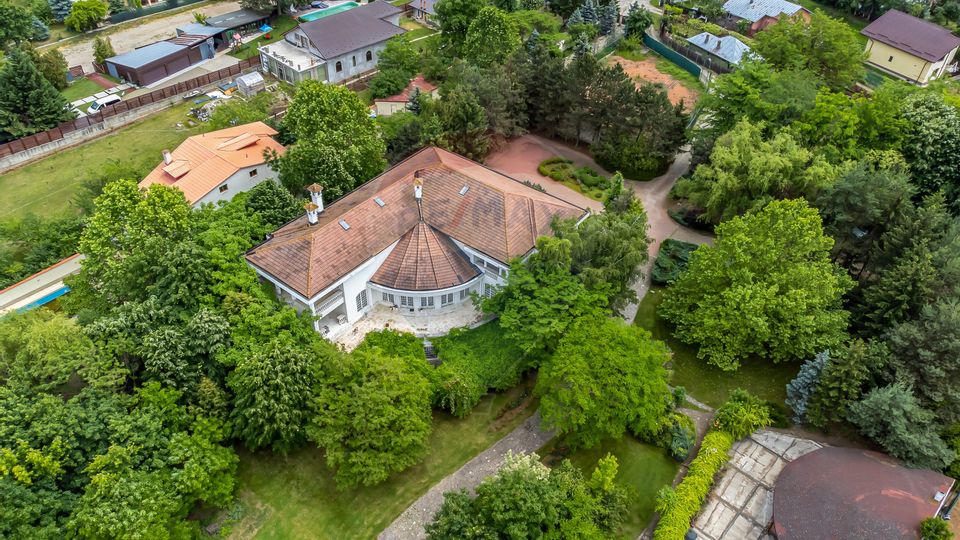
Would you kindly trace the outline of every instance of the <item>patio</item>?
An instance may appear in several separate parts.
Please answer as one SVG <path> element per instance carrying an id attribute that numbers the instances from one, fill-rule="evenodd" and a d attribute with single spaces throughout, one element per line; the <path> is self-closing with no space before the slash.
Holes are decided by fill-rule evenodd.
<path id="1" fill-rule="evenodd" d="M 451 307 L 433 310 L 428 314 L 419 313 L 412 315 L 394 307 L 378 304 L 354 324 L 336 328 L 331 328 L 330 339 L 348 351 L 354 349 L 369 332 L 387 329 L 412 333 L 420 337 L 430 337 L 444 335 L 454 328 L 466 326 L 473 326 L 485 320 L 484 316 L 469 303 L 465 302 Z"/>

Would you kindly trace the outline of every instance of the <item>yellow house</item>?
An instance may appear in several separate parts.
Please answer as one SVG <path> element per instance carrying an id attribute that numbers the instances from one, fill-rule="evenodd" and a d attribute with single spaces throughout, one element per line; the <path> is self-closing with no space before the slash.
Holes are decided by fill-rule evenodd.
<path id="1" fill-rule="evenodd" d="M 868 56 L 866 64 L 906 81 L 922 86 L 943 75 L 953 63 L 960 43 L 960 37 L 955 36 L 948 30 L 931 22 L 891 9 L 861 31 L 869 40 L 865 50 Z"/>

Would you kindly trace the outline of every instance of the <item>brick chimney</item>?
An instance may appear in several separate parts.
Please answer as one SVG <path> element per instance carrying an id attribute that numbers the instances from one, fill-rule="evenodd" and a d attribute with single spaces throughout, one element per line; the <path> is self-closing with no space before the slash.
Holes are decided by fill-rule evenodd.
<path id="1" fill-rule="evenodd" d="M 316 206 L 318 213 L 322 212 L 324 208 L 322 196 L 323 187 L 315 182 L 314 184 L 307 186 L 306 190 L 310 193 L 311 203 Z"/>
<path id="2" fill-rule="evenodd" d="M 170 151 L 166 149 L 164 149 L 163 151 L 162 149 L 162 154 L 163 160 L 165 165 L 170 165 L 172 162 L 172 155 Z"/>

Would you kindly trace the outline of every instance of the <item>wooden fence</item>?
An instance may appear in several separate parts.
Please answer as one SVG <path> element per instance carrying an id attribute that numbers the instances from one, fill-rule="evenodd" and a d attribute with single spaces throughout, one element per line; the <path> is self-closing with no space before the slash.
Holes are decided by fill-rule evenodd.
<path id="1" fill-rule="evenodd" d="M 142 95 L 123 100 L 113 105 L 108 106 L 95 114 L 65 122 L 54 128 L 0 145 L 0 159 L 64 138 L 67 134 L 96 125 L 113 116 L 174 97 L 193 90 L 237 76 L 245 70 L 260 65 L 260 57 L 257 55 L 225 68 Z"/>

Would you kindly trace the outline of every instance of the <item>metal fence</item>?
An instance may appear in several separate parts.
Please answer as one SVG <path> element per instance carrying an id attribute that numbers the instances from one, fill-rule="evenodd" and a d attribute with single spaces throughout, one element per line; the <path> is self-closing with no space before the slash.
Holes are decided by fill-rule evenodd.
<path id="1" fill-rule="evenodd" d="M 643 43 L 648 47 L 666 58 L 683 69 L 687 71 L 696 77 L 699 77 L 701 70 L 700 66 L 663 43 L 662 43 L 644 32 L 643 37 Z"/>
<path id="2" fill-rule="evenodd" d="M 718 74 L 724 74 L 733 71 L 729 66 L 714 59 L 682 41 L 675 40 L 669 35 L 664 35 L 658 40 L 644 33 L 643 43 L 698 78 L 703 68 Z"/>
<path id="3" fill-rule="evenodd" d="M 260 65 L 260 55 L 241 61 L 234 65 L 142 95 L 123 100 L 113 105 L 107 106 L 95 114 L 75 119 L 43 132 L 5 143 L 0 145 L 0 158 L 2 158 L 26 151 L 38 146 L 64 138 L 67 134 L 99 124 L 107 118 L 174 97 L 179 95 L 241 74 L 244 70 Z"/>

